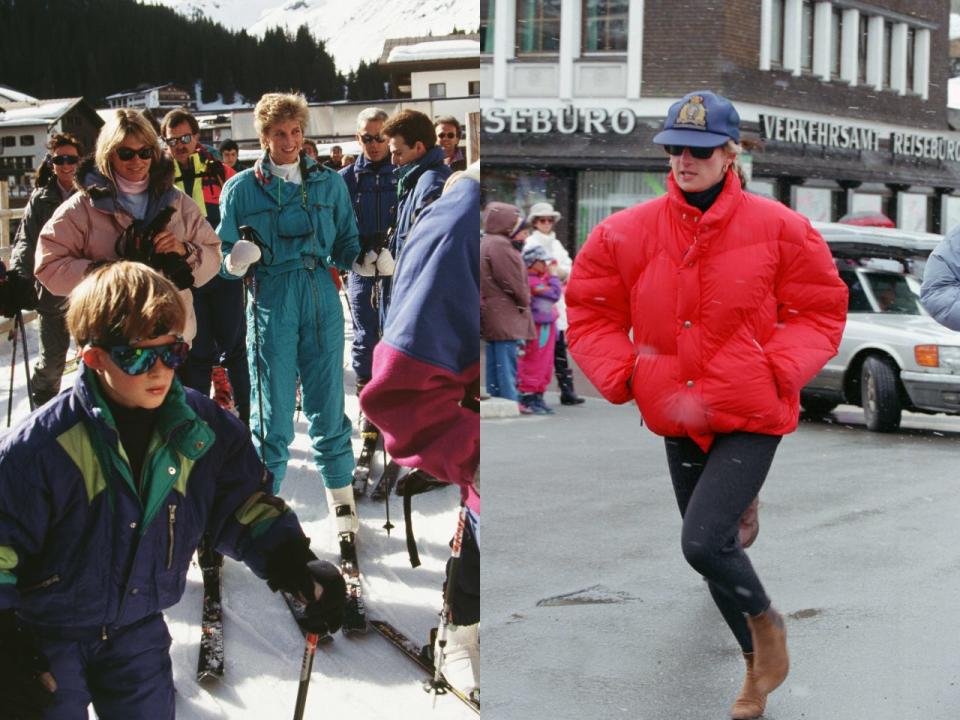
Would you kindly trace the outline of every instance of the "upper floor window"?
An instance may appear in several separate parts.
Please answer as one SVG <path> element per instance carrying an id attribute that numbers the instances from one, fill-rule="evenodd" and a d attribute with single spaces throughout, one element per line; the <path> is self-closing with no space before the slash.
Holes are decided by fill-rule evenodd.
<path id="1" fill-rule="evenodd" d="M 916 28 L 908 28 L 906 39 L 906 92 L 911 93 L 915 91 L 914 84 L 914 76 L 915 60 L 914 56 L 916 44 Z"/>
<path id="2" fill-rule="evenodd" d="M 801 70 L 804 72 L 811 72 L 813 67 L 814 27 L 814 9 L 812 0 L 803 0 L 801 20 L 802 21 L 801 34 Z"/>
<path id="3" fill-rule="evenodd" d="M 868 28 L 869 17 L 861 13 L 859 17 L 859 23 L 858 64 L 858 85 L 866 85 L 867 67 L 867 50 L 869 33 Z"/>
<path id="4" fill-rule="evenodd" d="M 771 67 L 776 68 L 781 68 L 783 64 L 784 20 L 785 0 L 771 0 L 771 54 L 770 59 Z"/>
<path id="5" fill-rule="evenodd" d="M 480 94 L 480 81 L 479 80 L 475 81 L 468 81 L 468 94 L 472 96 Z"/>
<path id="6" fill-rule="evenodd" d="M 836 79 L 840 78 L 841 68 L 842 46 L 842 20 L 843 14 L 841 10 L 837 8 L 833 8 L 831 21 L 831 78 Z"/>
<path id="7" fill-rule="evenodd" d="M 16 144 L 16 136 L 4 136 L 2 139 L 2 147 L 14 147 Z"/>
<path id="8" fill-rule="evenodd" d="M 881 88 L 890 89 L 891 73 L 892 39 L 892 23 L 888 22 L 884 22 L 883 29 L 883 67 Z"/>
<path id="9" fill-rule="evenodd" d="M 20 135 L 20 146 L 31 146 L 35 144 L 35 140 L 34 136 L 30 135 Z"/>
<path id="10" fill-rule="evenodd" d="M 494 51 L 494 32 L 496 0 L 480 0 L 480 30 L 479 28 L 481 53 L 486 54 L 492 54 Z"/>
<path id="11" fill-rule="evenodd" d="M 582 13 L 583 22 L 582 33 L 582 53 L 607 52 L 627 52 L 629 0 L 583 0 Z"/>
<path id="12" fill-rule="evenodd" d="M 516 55 L 557 55 L 559 50 L 561 7 L 561 0 L 517 0 L 516 23 Z"/>
<path id="13" fill-rule="evenodd" d="M 446 98 L 446 83 L 428 83 L 428 96 L 431 98 Z"/>

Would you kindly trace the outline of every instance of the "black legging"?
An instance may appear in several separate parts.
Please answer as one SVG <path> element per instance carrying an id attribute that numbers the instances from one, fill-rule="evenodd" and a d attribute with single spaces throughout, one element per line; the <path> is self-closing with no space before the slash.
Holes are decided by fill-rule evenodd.
<path id="1" fill-rule="evenodd" d="M 757 616 L 769 607 L 770 602 L 738 538 L 739 519 L 763 486 L 781 436 L 738 432 L 717 436 L 708 453 L 704 453 L 695 442 L 685 437 L 665 438 L 668 465 L 683 522 L 681 543 L 685 560 L 705 578 L 715 602 L 744 652 L 752 652 L 751 636 L 744 613 Z"/>

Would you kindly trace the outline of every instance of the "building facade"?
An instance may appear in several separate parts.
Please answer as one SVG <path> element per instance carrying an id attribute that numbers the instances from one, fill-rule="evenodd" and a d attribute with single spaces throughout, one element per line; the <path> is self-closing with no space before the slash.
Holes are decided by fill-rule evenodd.
<path id="1" fill-rule="evenodd" d="M 669 3 L 646 0 L 481 0 L 482 141 L 484 148 L 484 199 L 502 199 L 527 207 L 540 199 L 550 200 L 565 217 L 557 231 L 573 252 L 584 242 L 591 227 L 612 212 L 665 192 L 668 163 L 663 150 L 651 143 L 671 103 L 692 90 L 709 89 L 731 98 L 741 115 L 743 159 L 751 191 L 769 195 L 818 220 L 834 220 L 853 211 L 881 211 L 903 228 L 940 232 L 960 221 L 960 134 L 949 129 L 947 107 L 949 4 L 935 0 L 865 2 L 858 0 L 680 0 Z"/>

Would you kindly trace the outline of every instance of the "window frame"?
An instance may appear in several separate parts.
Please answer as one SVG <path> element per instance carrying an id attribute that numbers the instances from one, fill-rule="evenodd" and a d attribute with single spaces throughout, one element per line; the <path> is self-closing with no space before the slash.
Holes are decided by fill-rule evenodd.
<path id="1" fill-rule="evenodd" d="M 581 6 L 580 49 L 583 56 L 623 55 L 627 53 L 629 42 L 629 22 L 630 4 L 629 0 L 580 0 Z M 595 17 L 596 22 L 608 31 L 602 35 L 609 42 L 610 35 L 609 28 L 615 22 L 623 21 L 624 31 L 622 48 L 591 49 L 587 47 L 588 24 L 591 20 L 588 11 L 588 6 L 592 3 L 600 7 L 596 8 L 600 11 Z M 623 6 L 623 13 L 610 13 L 610 6 L 613 2 Z"/>
<path id="2" fill-rule="evenodd" d="M 561 16 L 561 0 L 517 0 L 515 24 L 515 58 L 559 58 Z M 539 39 L 539 49 L 527 50 L 522 49 L 523 39 L 528 24 L 533 31 L 535 39 Z M 555 24 L 556 28 L 556 48 L 543 49 L 543 40 L 548 37 L 546 28 Z M 540 9 L 539 18 L 526 19 L 522 18 L 522 5 Z M 547 17 L 543 11 L 549 6 L 554 6 L 556 10 L 556 17 Z"/>

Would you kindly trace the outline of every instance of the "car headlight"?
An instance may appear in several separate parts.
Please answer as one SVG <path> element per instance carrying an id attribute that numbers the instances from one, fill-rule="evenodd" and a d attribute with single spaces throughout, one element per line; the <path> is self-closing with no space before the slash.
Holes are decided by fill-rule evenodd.
<path id="1" fill-rule="evenodd" d="M 938 346 L 938 352 L 941 367 L 951 372 L 960 374 L 960 346 Z"/>
<path id="2" fill-rule="evenodd" d="M 940 368 L 954 374 L 960 374 L 960 346 L 917 345 L 914 349 L 916 363 L 923 367 Z"/>

